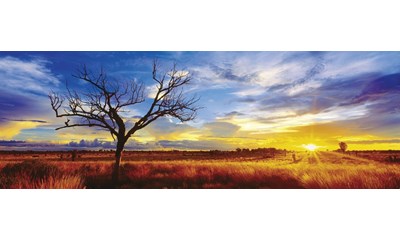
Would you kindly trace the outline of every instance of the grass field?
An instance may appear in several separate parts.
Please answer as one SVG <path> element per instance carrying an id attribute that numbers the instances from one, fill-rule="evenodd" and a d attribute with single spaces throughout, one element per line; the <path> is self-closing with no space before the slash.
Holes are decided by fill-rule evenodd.
<path id="1" fill-rule="evenodd" d="M 350 153 L 322 152 L 313 152 L 279 153 L 266 156 L 223 153 L 200 153 L 202 154 L 176 152 L 158 153 L 132 153 L 131 160 L 123 162 L 121 170 L 120 188 L 241 188 L 318 188 L 378 188 L 400 188 L 400 164 L 386 161 L 381 155 L 386 152 Z M 25 154 L 20 160 L 15 156 L 9 154 L 0 161 L 0 188 L 111 188 L 111 176 L 112 162 L 107 154 L 107 160 L 102 160 L 106 156 L 98 155 L 98 160 L 93 160 L 97 153 L 81 154 L 80 159 L 75 161 L 61 160 L 47 153 L 47 157 L 42 160 L 40 155 L 36 154 L 29 160 Z"/>

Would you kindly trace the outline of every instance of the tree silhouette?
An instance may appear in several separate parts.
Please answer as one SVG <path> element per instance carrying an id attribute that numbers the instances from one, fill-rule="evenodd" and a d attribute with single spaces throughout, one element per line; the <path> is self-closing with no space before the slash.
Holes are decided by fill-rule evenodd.
<path id="1" fill-rule="evenodd" d="M 340 148 L 343 153 L 346 151 L 348 146 L 347 145 L 345 142 L 340 142 L 339 145 Z"/>
<path id="2" fill-rule="evenodd" d="M 52 108 L 55 112 L 57 118 L 67 118 L 65 125 L 55 129 L 57 130 L 74 127 L 95 127 L 102 130 L 109 131 L 116 144 L 115 159 L 112 176 L 113 183 L 117 186 L 119 178 L 119 170 L 122 158 L 122 153 L 125 145 L 130 137 L 140 130 L 161 117 L 170 116 L 178 119 L 182 122 L 193 120 L 199 107 L 195 105 L 199 99 L 195 97 L 186 98 L 182 90 L 183 86 L 189 84 L 192 79 L 190 73 L 182 71 L 178 71 L 175 63 L 170 70 L 161 74 L 158 73 L 158 64 L 156 59 L 153 64 L 152 73 L 152 79 L 156 82 L 157 90 L 145 114 L 134 119 L 124 117 L 122 113 L 127 112 L 129 107 L 145 102 L 146 101 L 144 84 L 134 80 L 123 82 L 113 81 L 109 81 L 105 72 L 102 68 L 96 76 L 84 66 L 83 66 L 74 77 L 83 81 L 90 85 L 90 90 L 83 92 L 78 92 L 67 87 L 67 93 L 62 95 L 52 92 L 49 96 Z M 134 120 L 134 123 L 128 125 L 128 120 Z"/>

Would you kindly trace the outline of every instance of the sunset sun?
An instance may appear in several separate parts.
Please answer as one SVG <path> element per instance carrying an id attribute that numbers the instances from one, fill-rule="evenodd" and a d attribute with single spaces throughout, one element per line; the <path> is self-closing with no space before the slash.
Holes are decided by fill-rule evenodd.
<path id="1" fill-rule="evenodd" d="M 307 145 L 303 145 L 303 147 L 310 151 L 315 151 L 318 147 L 314 144 L 305 144 Z"/>

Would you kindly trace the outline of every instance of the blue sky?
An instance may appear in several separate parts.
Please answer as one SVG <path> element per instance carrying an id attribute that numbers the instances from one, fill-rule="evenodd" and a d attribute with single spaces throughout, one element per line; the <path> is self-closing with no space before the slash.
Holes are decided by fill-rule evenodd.
<path id="1" fill-rule="evenodd" d="M 312 143 L 324 148 L 337 149 L 337 141 L 347 141 L 350 149 L 400 149 L 400 52 L 394 52 L 0 52 L 0 145 L 0 149 L 9 149 L 11 145 L 27 148 L 48 148 L 49 144 L 59 148 L 80 147 L 94 148 L 114 146 L 110 135 L 95 128 L 78 128 L 55 131 L 65 120 L 55 118 L 47 96 L 50 91 L 63 92 L 67 83 L 72 88 L 84 91 L 89 87 L 73 77 L 74 72 L 85 63 L 94 73 L 103 66 L 110 80 L 136 80 L 144 83 L 149 98 L 155 84 L 151 77 L 152 61 L 157 58 L 165 72 L 175 61 L 179 69 L 190 71 L 194 81 L 184 89 L 186 95 L 196 95 L 200 97 L 199 105 L 203 107 L 194 121 L 182 123 L 172 118 L 160 119 L 137 133 L 128 144 L 127 149 L 234 149 L 238 147 L 275 147 L 293 149 L 301 149 L 303 145 Z M 130 109 L 125 115 L 127 122 L 130 117 L 143 114 L 148 106 L 146 102 L 135 108 Z"/>

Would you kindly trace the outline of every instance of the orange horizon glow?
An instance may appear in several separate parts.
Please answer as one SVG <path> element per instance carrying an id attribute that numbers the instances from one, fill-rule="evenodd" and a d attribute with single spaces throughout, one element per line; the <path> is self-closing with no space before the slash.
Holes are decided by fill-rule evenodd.
<path id="1" fill-rule="evenodd" d="M 163 140 L 178 141 L 189 141 L 193 142 L 212 141 L 213 143 L 209 150 L 217 149 L 222 150 L 226 149 L 247 148 L 253 149 L 260 148 L 272 148 L 302 151 L 306 149 L 310 151 L 321 150 L 323 151 L 328 150 L 330 151 L 339 149 L 338 143 L 342 141 L 348 143 L 348 151 L 357 150 L 400 150 L 400 143 L 394 142 L 389 142 L 391 138 L 355 131 L 351 128 L 347 129 L 335 123 L 328 123 L 326 124 L 313 124 L 305 126 L 294 126 L 280 132 L 256 132 L 254 128 L 253 131 L 239 127 L 237 131 L 228 136 L 213 136 L 213 133 L 203 127 L 186 127 L 186 129 L 177 129 L 166 134 L 160 133 L 150 125 L 148 129 L 143 130 L 133 137 L 134 141 L 138 142 L 142 144 L 156 143 Z M 27 138 L 23 139 L 28 142 L 45 142 L 65 145 L 72 141 L 79 142 L 82 138 L 86 141 L 92 141 L 95 139 L 112 142 L 113 140 L 107 132 L 103 131 L 94 131 L 90 128 L 76 128 L 69 131 L 56 132 L 56 139 L 45 139 Z M 6 127 L 0 136 L 0 140 L 11 140 L 18 136 L 23 129 L 32 129 L 37 127 L 38 123 L 22 122 L 14 122 L 4 127 Z M 185 148 L 188 150 L 197 150 L 195 149 Z"/>

